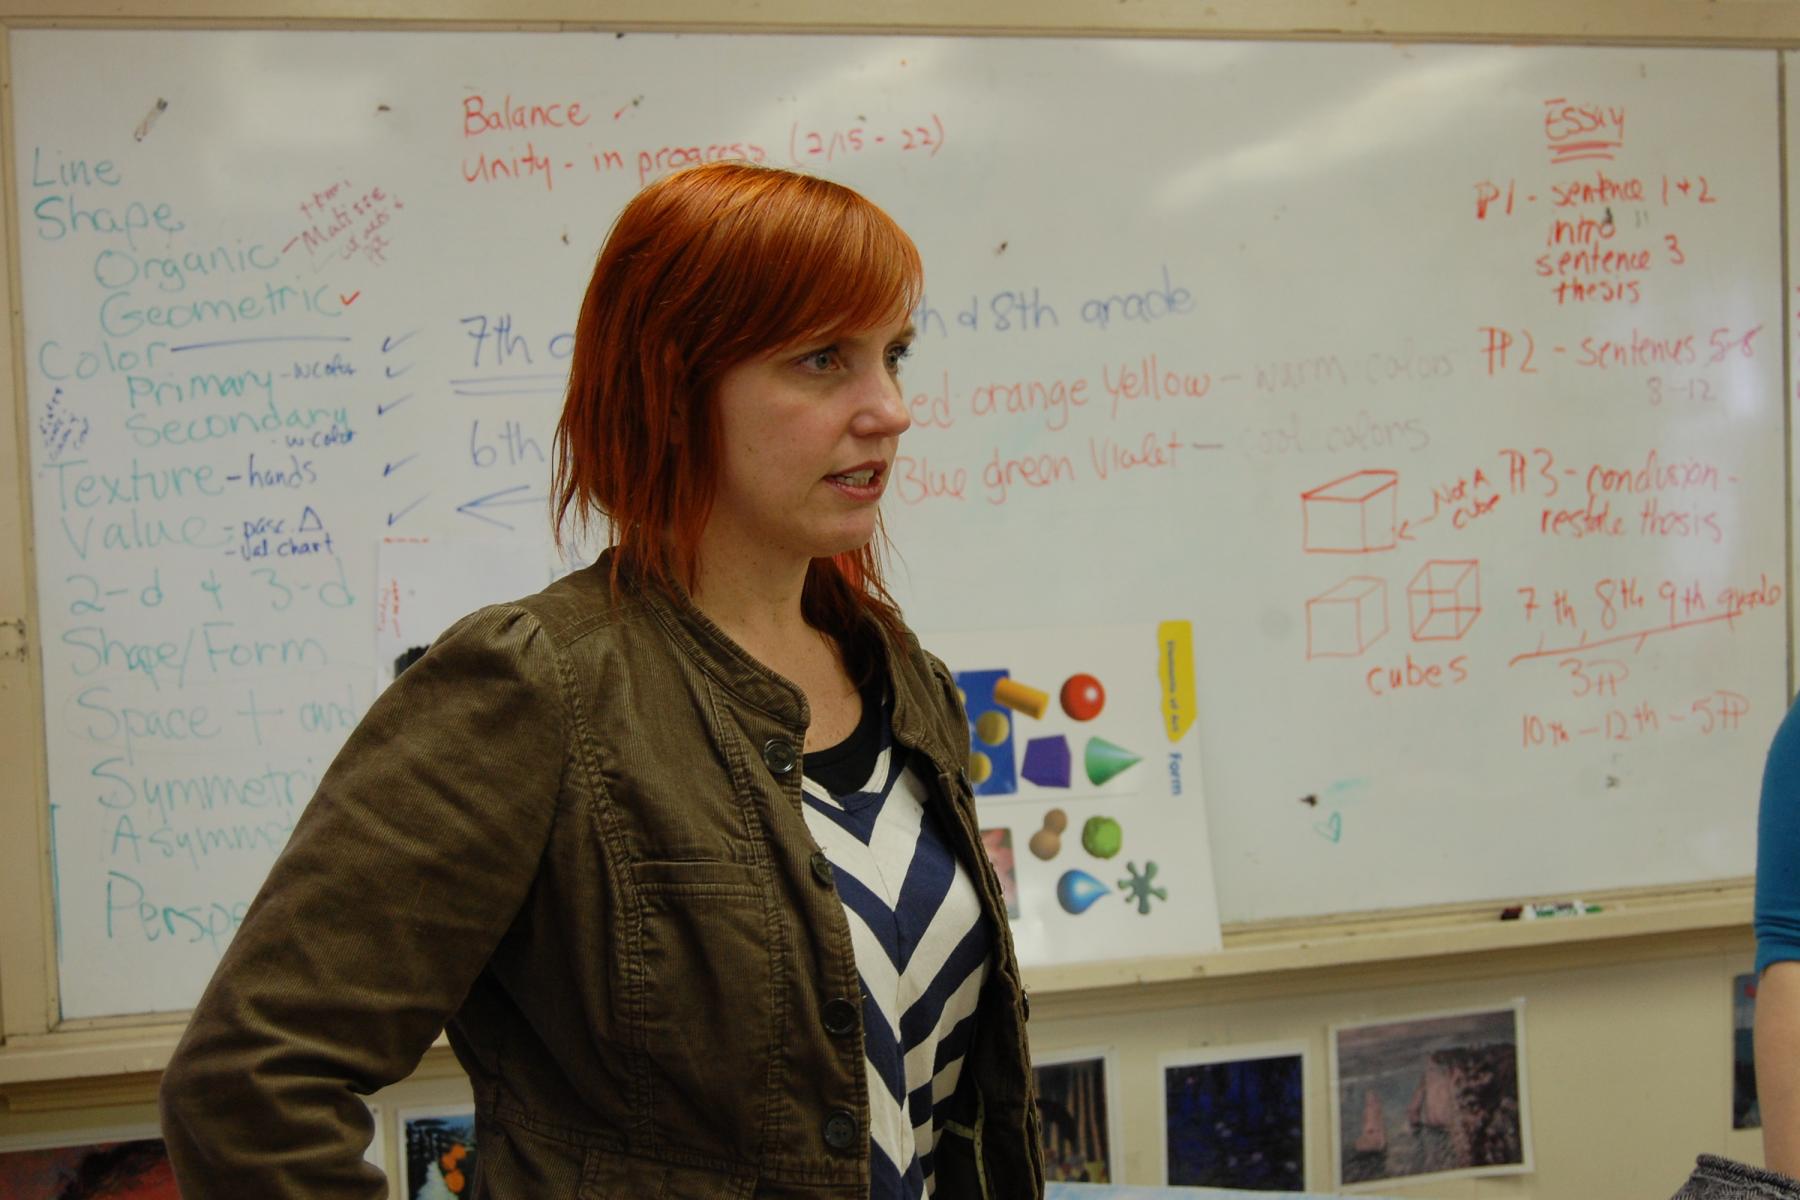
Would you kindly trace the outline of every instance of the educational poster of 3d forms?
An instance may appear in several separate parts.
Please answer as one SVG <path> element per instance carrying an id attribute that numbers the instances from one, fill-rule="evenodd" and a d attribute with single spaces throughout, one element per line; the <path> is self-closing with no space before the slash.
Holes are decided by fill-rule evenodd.
<path id="1" fill-rule="evenodd" d="M 1172 619 L 1158 624 L 1094 628 L 1013 630 L 927 636 L 923 643 L 949 666 L 962 693 L 970 727 L 971 755 L 967 769 L 987 846 L 1002 880 L 1019 958 L 1029 966 L 1199 952 L 1220 948 L 1220 935 L 1198 748 L 1191 624 Z"/>

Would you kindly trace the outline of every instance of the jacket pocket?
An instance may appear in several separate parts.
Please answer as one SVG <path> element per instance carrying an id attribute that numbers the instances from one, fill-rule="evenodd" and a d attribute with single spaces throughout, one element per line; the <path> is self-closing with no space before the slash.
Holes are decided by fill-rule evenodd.
<path id="1" fill-rule="evenodd" d="M 723 1173 L 608 1152 L 594 1151 L 588 1155 L 576 1200 L 748 1200 L 754 1189 L 755 1177 L 748 1173 Z"/>
<path id="2" fill-rule="evenodd" d="M 581 1178 L 584 1149 L 568 1142 L 537 1134 L 494 1116 L 478 1118 L 479 1133 L 473 1181 L 468 1194 L 479 1200 L 504 1200 L 511 1197 L 569 1197 Z"/>
<path id="3" fill-rule="evenodd" d="M 642 916 L 638 939 L 642 970 L 638 1012 L 647 1067 L 649 1142 L 729 1162 L 748 1163 L 758 1160 L 770 1096 L 769 1081 L 776 1040 L 774 891 L 757 867 L 722 862 L 646 862 L 633 867 Z"/>

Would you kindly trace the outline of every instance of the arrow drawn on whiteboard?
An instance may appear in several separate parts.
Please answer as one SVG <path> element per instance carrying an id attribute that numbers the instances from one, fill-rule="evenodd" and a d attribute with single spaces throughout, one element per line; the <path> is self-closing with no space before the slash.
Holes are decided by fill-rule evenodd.
<path id="1" fill-rule="evenodd" d="M 520 484 L 480 497 L 457 506 L 458 512 L 487 522 L 508 530 L 514 530 L 514 526 L 476 509 L 544 504 L 547 498 L 527 495 L 517 496 L 513 493 L 528 492 L 531 484 Z"/>
<path id="2" fill-rule="evenodd" d="M 418 498 L 404 508 L 396 512 L 390 512 L 387 517 L 387 524 L 390 528 L 427 498 L 428 494 Z"/>

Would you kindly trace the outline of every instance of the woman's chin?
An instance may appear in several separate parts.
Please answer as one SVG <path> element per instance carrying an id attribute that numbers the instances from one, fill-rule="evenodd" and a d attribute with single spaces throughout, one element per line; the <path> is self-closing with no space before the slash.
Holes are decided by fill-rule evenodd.
<path id="1" fill-rule="evenodd" d="M 875 528 L 872 521 L 867 528 L 845 530 L 828 538 L 821 538 L 817 544 L 819 548 L 813 557 L 828 558 L 840 555 L 857 553 L 869 545 L 874 536 Z"/>

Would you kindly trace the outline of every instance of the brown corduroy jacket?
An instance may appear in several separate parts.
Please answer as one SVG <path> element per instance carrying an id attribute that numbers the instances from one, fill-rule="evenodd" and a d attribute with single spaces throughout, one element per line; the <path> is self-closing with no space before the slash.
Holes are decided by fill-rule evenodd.
<path id="1" fill-rule="evenodd" d="M 408 1075 L 445 1024 L 477 1098 L 477 1148 L 471 1200 L 606 1200 L 660 1197 L 864 1200 L 868 1195 L 868 1104 L 861 1023 L 834 1036 L 821 1019 L 830 1000 L 860 997 L 850 931 L 827 864 L 801 816 L 800 753 L 809 716 L 801 692 L 748 657 L 691 605 L 649 589 L 611 588 L 607 558 L 532 597 L 461 620 L 379 698 L 322 781 L 207 988 L 162 1081 L 163 1127 L 185 1200 L 379 1200 L 386 1184 L 361 1158 L 371 1131 L 360 1097 Z M 1036 1200 L 1044 1190 L 1025 1038 L 1025 1003 L 998 882 L 982 847 L 967 777 L 967 729 L 950 675 L 911 638 L 885 639 L 894 738 L 919 754 L 947 838 L 975 882 L 996 943 L 966 1068 L 978 1102 L 940 1141 L 935 1158 L 939 1200 Z"/>

